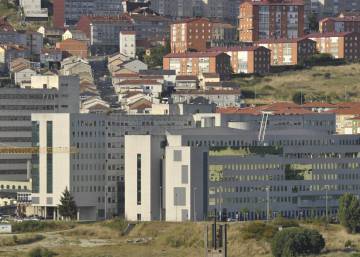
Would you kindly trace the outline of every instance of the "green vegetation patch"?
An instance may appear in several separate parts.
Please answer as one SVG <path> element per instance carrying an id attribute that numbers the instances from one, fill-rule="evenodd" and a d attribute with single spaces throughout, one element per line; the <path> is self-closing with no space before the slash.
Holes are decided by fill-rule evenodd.
<path id="1" fill-rule="evenodd" d="M 210 147 L 209 156 L 234 156 L 245 157 L 253 155 L 258 155 L 262 156 L 269 155 L 282 155 L 283 153 L 283 148 L 280 146 L 256 146 L 240 147 L 218 146 L 214 147 Z"/>
<path id="2" fill-rule="evenodd" d="M 310 164 L 298 164 L 292 163 L 294 164 L 286 164 L 285 167 L 285 179 L 288 180 L 311 180 L 312 178 L 312 165 Z"/>
<path id="3" fill-rule="evenodd" d="M 75 227 L 75 223 L 73 222 L 68 222 L 42 221 L 25 221 L 21 222 L 17 222 L 12 224 L 12 231 L 15 233 L 19 233 L 38 232 L 42 232 L 59 230 L 63 230 L 70 229 Z"/>
<path id="4" fill-rule="evenodd" d="M 29 235 L 23 235 L 19 236 L 15 235 L 6 237 L 2 237 L 0 240 L 0 246 L 13 246 L 25 244 L 30 244 L 39 241 L 43 240 L 45 237 L 42 235 L 34 234 L 36 235 L 31 234 Z"/>

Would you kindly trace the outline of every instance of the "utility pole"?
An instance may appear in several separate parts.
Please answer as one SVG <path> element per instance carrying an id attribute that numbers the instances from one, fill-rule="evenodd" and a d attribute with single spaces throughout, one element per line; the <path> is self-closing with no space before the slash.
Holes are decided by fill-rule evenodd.
<path id="1" fill-rule="evenodd" d="M 266 209 L 266 214 L 267 222 L 269 222 L 270 218 L 270 199 L 269 195 L 270 191 L 270 187 L 268 185 L 266 188 L 266 192 L 267 202 L 266 207 L 267 211 Z"/>
<path id="2" fill-rule="evenodd" d="M 160 205 L 159 203 L 160 207 L 160 221 L 162 221 L 162 186 L 160 186 Z"/>
<path id="3" fill-rule="evenodd" d="M 193 216 L 193 221 L 197 222 L 196 221 L 196 193 L 197 187 L 194 187 L 193 190 L 193 208 L 194 208 L 193 212 L 194 218 Z"/>
<path id="4" fill-rule="evenodd" d="M 326 207 L 326 216 L 325 214 L 327 222 L 328 220 L 328 187 L 326 184 L 325 189 L 325 197 L 326 202 L 325 205 L 326 203 L 325 209 Z"/>

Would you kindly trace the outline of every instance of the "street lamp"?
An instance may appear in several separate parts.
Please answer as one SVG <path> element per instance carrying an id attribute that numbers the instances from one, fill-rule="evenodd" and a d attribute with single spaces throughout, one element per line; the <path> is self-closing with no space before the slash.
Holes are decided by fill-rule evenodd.
<path id="1" fill-rule="evenodd" d="M 329 190 L 328 185 L 325 185 L 324 189 L 325 191 L 325 209 L 326 213 L 325 214 L 327 222 L 328 220 L 328 188 Z"/>
<path id="2" fill-rule="evenodd" d="M 160 186 L 160 205 L 159 203 L 160 209 L 160 221 L 162 221 L 162 186 Z"/>
<path id="3" fill-rule="evenodd" d="M 196 193 L 197 187 L 194 187 L 193 190 L 193 209 L 194 207 L 193 216 L 194 214 L 193 220 L 196 221 Z"/>
<path id="4" fill-rule="evenodd" d="M 266 214 L 267 222 L 269 221 L 270 217 L 270 198 L 269 200 L 270 196 L 269 198 L 270 191 L 270 187 L 268 186 L 267 185 L 265 189 L 266 191 L 266 195 L 267 199 L 266 204 L 267 202 L 266 207 Z"/>

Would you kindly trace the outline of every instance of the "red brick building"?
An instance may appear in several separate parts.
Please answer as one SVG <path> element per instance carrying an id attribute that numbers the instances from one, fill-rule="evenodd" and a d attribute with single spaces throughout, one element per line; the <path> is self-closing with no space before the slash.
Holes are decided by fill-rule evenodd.
<path id="1" fill-rule="evenodd" d="M 265 47 L 271 50 L 271 65 L 298 65 L 304 62 L 308 58 L 316 53 L 316 42 L 307 38 L 297 38 L 295 39 L 286 39 L 268 40 L 264 40 L 256 42 L 256 45 Z"/>
<path id="2" fill-rule="evenodd" d="M 360 16 L 346 16 L 344 17 L 332 17 L 326 18 L 320 21 L 319 24 L 319 31 L 323 33 L 336 32 L 356 32 L 360 33 Z"/>
<path id="3" fill-rule="evenodd" d="M 235 74 L 245 73 L 246 74 L 261 74 L 268 73 L 270 69 L 270 63 L 271 51 L 267 48 L 260 46 L 256 47 L 217 47 L 209 49 L 208 51 L 217 52 L 223 52 L 227 54 L 231 57 L 231 61 L 232 71 Z"/>
<path id="4" fill-rule="evenodd" d="M 163 70 L 175 70 L 177 75 L 193 75 L 197 76 L 203 73 L 218 73 L 223 81 L 224 80 L 229 79 L 231 74 L 231 69 L 230 56 L 222 52 L 190 52 L 186 53 L 172 53 L 164 56 L 163 61 Z"/>
<path id="5" fill-rule="evenodd" d="M 55 28 L 64 28 L 65 24 L 65 19 L 64 14 L 65 16 L 65 0 L 53 0 L 53 11 L 54 9 L 53 18 L 53 24 Z"/>
<path id="6" fill-rule="evenodd" d="M 302 37 L 304 33 L 304 4 L 302 0 L 260 0 L 255 2 L 249 1 L 245 2 L 240 5 L 239 20 L 239 37 L 240 41 L 251 42 L 267 39 L 290 38 L 295 38 Z"/>
<path id="7" fill-rule="evenodd" d="M 191 49 L 198 51 L 206 51 L 207 42 L 211 40 L 212 36 L 213 25 L 208 18 L 195 18 L 193 19 L 188 19 L 173 23 L 171 26 L 170 36 L 171 38 L 171 49 L 172 53 L 183 53 Z"/>
<path id="8" fill-rule="evenodd" d="M 81 41 L 76 40 L 72 39 L 67 39 L 56 44 L 56 48 L 61 50 L 63 53 L 64 57 L 73 56 L 77 56 L 83 58 L 87 58 L 88 56 L 88 48 L 87 44 Z"/>
<path id="9" fill-rule="evenodd" d="M 320 33 L 310 34 L 306 36 L 313 41 L 316 41 L 317 51 L 321 53 L 327 53 L 332 55 L 336 59 L 344 59 L 348 61 L 360 61 L 360 34 L 355 32 L 335 32 L 331 33 Z"/>

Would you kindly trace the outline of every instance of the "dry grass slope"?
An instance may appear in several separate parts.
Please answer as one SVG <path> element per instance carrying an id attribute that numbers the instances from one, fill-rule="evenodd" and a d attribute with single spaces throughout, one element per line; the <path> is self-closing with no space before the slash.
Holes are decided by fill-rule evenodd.
<path id="1" fill-rule="evenodd" d="M 344 101 L 346 95 L 346 99 L 356 101 L 360 100 L 360 63 L 351 64 L 338 66 L 320 66 L 302 70 L 285 72 L 271 75 L 262 78 L 256 77 L 235 79 L 243 90 L 256 91 L 257 99 L 256 103 L 268 103 L 269 101 L 280 100 L 284 101 L 291 100 L 294 93 L 302 91 L 305 95 L 307 101 L 326 101 L 326 100 L 335 102 L 340 101 Z M 249 98 L 248 102 L 251 103 L 255 101 Z"/>
<path id="2" fill-rule="evenodd" d="M 58 232 L 50 232 L 44 233 L 45 239 L 35 243 L 28 245 L 1 247 L 0 252 L 0 257 L 22 257 L 26 256 L 30 249 L 38 246 L 47 248 L 57 253 L 59 257 L 174 257 L 202 257 L 204 252 L 203 247 L 203 234 L 205 223 L 173 223 L 147 222 L 138 224 L 127 236 L 123 236 L 122 232 L 126 225 L 119 221 L 88 224 L 79 224 L 74 228 L 66 231 Z M 229 226 L 228 234 L 229 242 L 229 257 L 245 256 L 260 257 L 271 257 L 271 252 L 269 240 L 262 238 L 255 239 L 248 236 L 244 228 L 245 224 L 233 223 Z M 320 257 L 351 257 L 351 253 L 345 251 L 344 245 L 347 240 L 351 240 L 355 248 L 360 250 L 360 235 L 349 235 L 344 229 L 337 225 L 331 225 L 327 227 L 311 224 L 301 225 L 319 230 L 324 236 L 326 240 L 326 251 Z"/>

